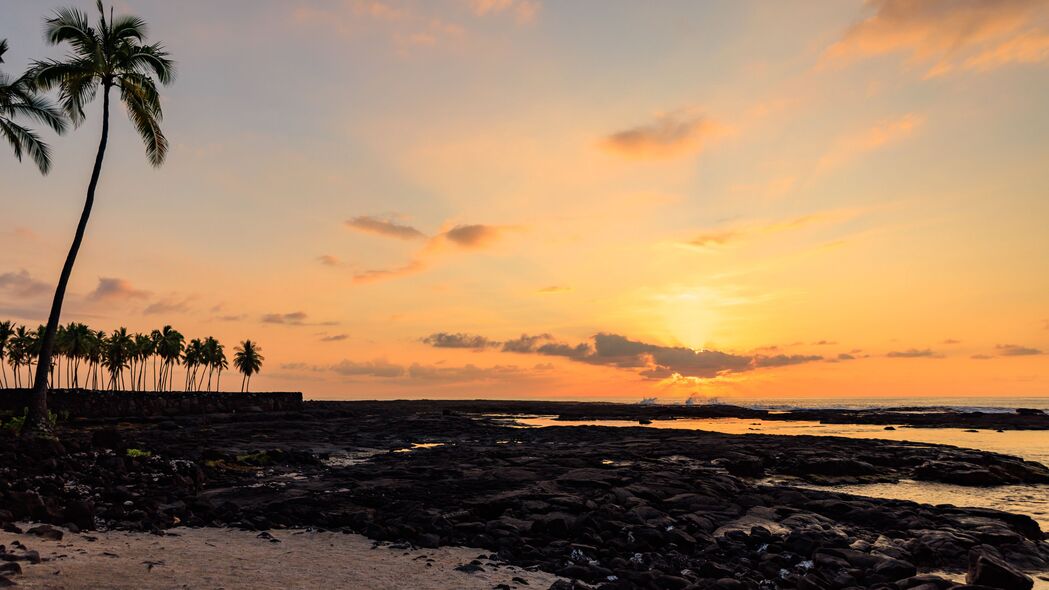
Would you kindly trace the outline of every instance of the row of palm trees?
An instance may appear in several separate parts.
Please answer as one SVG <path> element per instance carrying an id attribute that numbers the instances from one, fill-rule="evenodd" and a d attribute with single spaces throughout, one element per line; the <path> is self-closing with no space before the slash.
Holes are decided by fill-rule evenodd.
<path id="1" fill-rule="evenodd" d="M 218 391 L 223 370 L 230 368 L 224 346 L 213 337 L 188 340 L 178 331 L 169 326 L 148 333 L 129 333 L 124 326 L 107 335 L 104 331 L 95 331 L 85 324 L 74 322 L 58 328 L 48 376 L 48 387 L 148 391 L 173 391 L 175 385 L 174 368 L 180 365 L 184 369 L 179 388 L 188 391 Z M 0 323 L 0 388 L 27 387 L 33 382 L 45 330 L 42 325 L 35 330 L 7 321 Z M 233 365 L 242 375 L 241 392 L 250 389 L 250 377 L 259 372 L 264 358 L 256 343 L 245 339 L 235 350 Z M 13 369 L 9 380 L 7 369 L 8 365 Z"/>
<path id="2" fill-rule="evenodd" d="M 65 47 L 65 54 L 59 59 L 35 59 L 23 75 L 12 78 L 0 71 L 0 139 L 11 145 L 16 159 L 31 158 L 44 175 L 52 166 L 50 148 L 33 129 L 23 124 L 30 120 L 61 134 L 71 127 L 80 127 L 87 118 L 88 108 L 97 98 L 101 99 L 101 132 L 80 218 L 57 282 L 47 322 L 40 341 L 37 365 L 50 368 L 47 372 L 37 370 L 22 435 L 35 438 L 53 437 L 48 421 L 47 398 L 48 383 L 65 294 L 90 218 L 108 144 L 112 101 L 119 101 L 144 144 L 147 160 L 156 168 L 164 162 L 169 144 L 161 128 L 163 117 L 159 88 L 174 81 L 175 65 L 162 43 L 147 43 L 148 24 L 139 17 L 114 14 L 112 7 L 107 11 L 101 0 L 96 0 L 96 18 L 76 8 L 60 8 L 44 19 L 44 33 L 48 44 Z M 7 49 L 7 42 L 0 39 L 0 64 Z"/>

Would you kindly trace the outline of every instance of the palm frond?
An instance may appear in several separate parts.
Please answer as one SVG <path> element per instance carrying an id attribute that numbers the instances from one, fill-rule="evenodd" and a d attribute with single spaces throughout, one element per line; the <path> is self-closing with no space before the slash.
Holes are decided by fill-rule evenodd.
<path id="1" fill-rule="evenodd" d="M 167 156 L 168 142 L 159 125 L 162 114 L 158 93 L 152 80 L 144 76 L 135 76 L 125 75 L 120 80 L 121 98 L 127 109 L 128 115 L 144 143 L 148 160 L 153 166 L 159 167 Z"/>
<path id="2" fill-rule="evenodd" d="M 148 31 L 148 25 L 143 19 L 133 16 L 126 16 L 122 15 L 115 18 L 110 26 L 109 32 L 110 38 L 114 41 L 118 41 L 128 39 L 134 39 L 141 42 L 147 35 Z"/>
<path id="3" fill-rule="evenodd" d="M 176 71 L 174 62 L 161 44 L 141 45 L 128 43 L 126 47 L 126 52 L 120 61 L 120 66 L 130 71 L 146 74 L 152 73 L 161 84 L 167 85 L 174 81 Z"/>
<path id="4" fill-rule="evenodd" d="M 63 8 L 55 11 L 52 17 L 45 20 L 45 39 L 51 44 L 56 45 L 63 42 L 68 42 L 81 54 L 93 54 L 98 44 L 94 30 L 90 27 L 87 14 L 75 8 Z"/>
<path id="5" fill-rule="evenodd" d="M 62 110 L 46 98 L 39 95 L 32 91 L 24 80 L 20 80 L 9 87 L 10 93 L 10 99 L 4 104 L 0 104 L 0 108 L 10 116 L 23 116 L 37 121 L 48 126 L 56 132 L 60 134 L 67 130 L 68 122 Z"/>
<path id="6" fill-rule="evenodd" d="M 0 118 L 0 135 L 4 136 L 12 146 L 16 159 L 21 161 L 24 153 L 29 155 L 36 164 L 42 174 L 46 174 L 50 171 L 51 162 L 49 146 L 41 140 L 36 133 L 8 119 Z"/>
<path id="7" fill-rule="evenodd" d="M 8 50 L 8 43 L 6 39 L 0 39 L 0 64 L 4 63 L 3 56 Z"/>

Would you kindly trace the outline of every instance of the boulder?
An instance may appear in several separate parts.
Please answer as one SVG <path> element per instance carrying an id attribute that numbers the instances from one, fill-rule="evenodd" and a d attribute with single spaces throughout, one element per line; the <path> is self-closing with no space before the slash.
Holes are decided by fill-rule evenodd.
<path id="1" fill-rule="evenodd" d="M 992 588 L 999 588 L 1005 590 L 1030 590 L 1033 586 L 1033 579 L 1013 567 L 1009 564 L 985 551 L 979 549 L 975 549 L 969 553 L 969 567 L 966 579 L 968 584 L 988 586 Z"/>

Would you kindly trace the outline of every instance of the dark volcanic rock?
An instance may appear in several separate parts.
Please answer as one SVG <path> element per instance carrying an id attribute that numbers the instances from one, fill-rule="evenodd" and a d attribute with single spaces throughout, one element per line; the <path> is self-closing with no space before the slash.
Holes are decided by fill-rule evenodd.
<path id="1" fill-rule="evenodd" d="M 1006 590 L 1030 590 L 1033 586 L 1033 579 L 1027 576 L 1000 558 L 992 555 L 987 550 L 974 549 L 970 554 L 970 563 L 966 579 L 967 583 L 986 586 Z"/>
<path id="2" fill-rule="evenodd" d="M 185 416 L 173 420 L 92 424 L 92 430 L 66 426 L 60 434 L 67 452 L 41 461 L 19 453 L 13 440 L 0 436 L 0 507 L 0 520 L 27 519 L 74 526 L 156 530 L 180 524 L 195 526 L 225 525 L 260 531 L 290 527 L 311 527 L 362 533 L 400 547 L 477 546 L 504 562 L 556 572 L 577 579 L 565 587 L 779 590 L 783 588 L 938 590 L 942 581 L 915 576 L 916 568 L 965 568 L 971 548 L 992 544 L 1025 570 L 1049 567 L 1049 552 L 1037 523 L 1027 517 L 992 510 L 928 506 L 904 501 L 873 499 L 756 480 L 760 476 L 789 476 L 810 482 L 847 481 L 943 480 L 945 470 L 958 468 L 990 474 L 984 481 L 1036 483 L 1049 474 L 1042 466 L 1003 455 L 935 445 L 825 437 L 745 435 L 643 428 L 571 427 L 516 429 L 493 419 L 467 415 L 486 409 L 488 402 L 307 403 L 302 412 Z M 128 457 L 125 448 L 150 449 L 151 457 Z M 428 449 L 415 443 L 444 443 Z"/>

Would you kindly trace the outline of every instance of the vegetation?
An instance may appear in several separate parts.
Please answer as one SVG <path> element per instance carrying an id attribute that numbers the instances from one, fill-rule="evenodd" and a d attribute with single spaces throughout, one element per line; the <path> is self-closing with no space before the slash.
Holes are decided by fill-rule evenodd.
<path id="1" fill-rule="evenodd" d="M 39 340 L 38 367 L 51 367 L 65 293 L 91 212 L 109 137 L 111 90 L 117 89 L 125 110 L 145 144 L 147 158 L 153 166 L 161 166 L 167 153 L 168 142 L 159 126 L 163 116 L 157 85 L 168 85 L 174 78 L 174 64 L 161 44 L 146 44 L 147 25 L 141 18 L 130 16 L 114 16 L 111 8 L 108 17 L 102 2 L 97 0 L 98 19 L 93 25 L 86 13 L 74 8 L 59 9 L 45 21 L 45 36 L 50 44 L 67 46 L 68 52 L 62 59 L 52 59 L 35 62 L 25 76 L 25 86 L 39 92 L 58 91 L 60 108 L 75 127 L 86 119 L 85 108 L 101 91 L 102 103 L 101 134 L 81 216 L 58 281 L 47 323 Z M 33 395 L 26 426 L 30 432 L 48 433 L 46 395 L 51 371 L 38 370 L 33 381 Z M 110 355 L 105 357 L 110 376 L 123 375 L 124 367 L 133 359 Z M 123 352 L 124 343 L 115 344 L 118 352 Z"/>
<path id="2" fill-rule="evenodd" d="M 0 133 L 11 146 L 17 159 L 21 161 L 24 155 L 28 155 L 35 162 L 41 173 L 47 174 L 51 165 L 50 148 L 33 130 L 18 123 L 19 119 L 33 120 L 49 127 L 58 133 L 63 133 L 67 128 L 67 121 L 62 111 L 45 98 L 38 95 L 32 83 L 31 76 L 27 73 L 14 80 L 0 71 Z M 3 57 L 8 49 L 7 39 L 0 39 L 0 64 L 4 63 Z"/>
<path id="3" fill-rule="evenodd" d="M 249 390 L 251 376 L 259 372 L 264 358 L 261 354 L 261 350 L 257 345 L 250 340 L 245 340 L 236 348 L 234 358 L 234 364 L 238 371 L 243 374 L 241 391 L 245 392 Z"/>
<path id="4" fill-rule="evenodd" d="M 130 333 L 122 326 L 108 335 L 103 331 L 96 331 L 84 324 L 73 322 L 57 328 L 50 368 L 45 373 L 48 387 L 148 391 L 172 391 L 174 367 L 184 367 L 184 379 L 180 385 L 182 391 L 218 391 L 223 371 L 229 368 L 224 345 L 212 337 L 187 341 L 181 333 L 169 326 L 147 333 Z M 0 323 L 0 388 L 25 388 L 39 371 L 38 355 L 45 328 L 40 325 L 35 331 L 6 321 Z M 234 365 L 244 375 L 243 392 L 251 375 L 260 371 L 263 358 L 256 343 L 247 339 L 238 347 Z"/>

